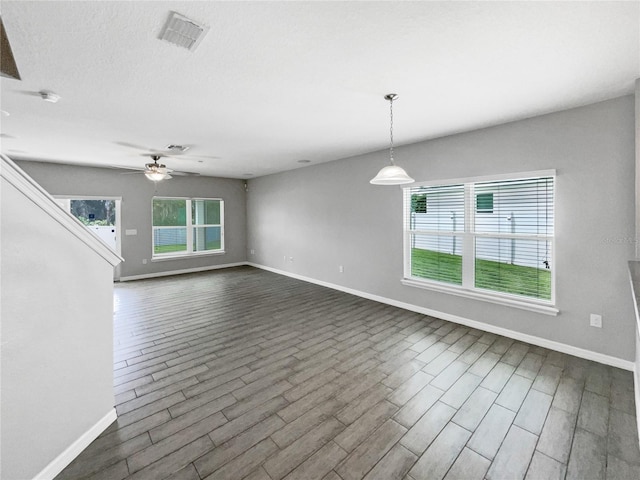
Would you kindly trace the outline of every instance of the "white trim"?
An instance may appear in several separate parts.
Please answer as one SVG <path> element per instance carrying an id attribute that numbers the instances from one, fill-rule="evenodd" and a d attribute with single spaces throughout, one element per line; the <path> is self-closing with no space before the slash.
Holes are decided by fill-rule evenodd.
<path id="1" fill-rule="evenodd" d="M 116 266 L 125 260 L 114 252 L 95 235 L 88 231 L 82 223 L 63 209 L 54 198 L 5 155 L 0 155 L 1 160 L 0 175 L 3 178 L 54 220 L 112 265 Z"/>
<path id="2" fill-rule="evenodd" d="M 409 278 L 405 278 L 400 281 L 404 285 L 450 294 L 463 297 L 475 299 L 497 304 L 521 309 L 552 316 L 557 316 L 560 310 L 551 305 L 538 304 L 525 300 L 521 300 L 503 295 L 486 294 L 476 290 L 469 290 L 461 287 L 449 286 L 442 284 L 420 280 L 414 280 Z"/>
<path id="3" fill-rule="evenodd" d="M 116 252 L 121 258 L 122 256 L 122 213 L 121 209 L 122 205 L 122 199 L 120 198 L 115 200 L 116 216 Z M 122 267 L 122 263 L 119 263 L 114 269 L 114 281 L 119 279 Z"/>
<path id="4" fill-rule="evenodd" d="M 472 181 L 464 184 L 464 223 L 463 227 L 464 233 L 462 237 L 462 284 L 460 288 L 468 290 L 475 288 L 476 267 L 475 266 L 476 261 L 475 248 L 475 237 L 469 233 L 474 231 L 476 209 L 474 200 L 475 190 L 475 185 Z M 406 273 L 405 277 L 411 277 L 411 269 Z"/>
<path id="5" fill-rule="evenodd" d="M 211 254 L 225 254 L 224 225 L 224 199 L 220 198 L 186 197 L 173 197 L 153 196 L 151 204 L 152 232 L 152 248 L 151 261 L 161 261 L 169 259 Z M 154 211 L 154 201 L 157 200 L 184 200 L 186 213 L 185 225 L 169 226 L 159 226 L 153 225 Z M 184 228 L 186 232 L 186 250 L 182 251 L 174 255 L 172 253 L 164 254 L 155 254 L 155 231 L 159 229 L 176 229 L 178 228 Z M 220 205 L 220 224 L 201 224 L 194 225 L 191 213 L 193 200 L 218 201 Z M 220 249 L 212 251 L 193 251 L 193 228 L 220 227 Z"/>
<path id="6" fill-rule="evenodd" d="M 556 169 L 548 169 L 546 170 L 528 172 L 520 172 L 473 177 L 468 177 L 452 179 L 440 179 L 421 182 L 417 182 L 401 187 L 404 189 L 409 189 L 417 187 L 428 186 L 449 185 L 469 183 L 477 183 L 497 181 L 508 180 L 521 180 L 530 179 L 541 177 L 556 177 Z"/>
<path id="7" fill-rule="evenodd" d="M 217 255 L 222 255 L 226 253 L 224 250 L 213 250 L 211 251 L 202 251 L 190 253 L 174 254 L 159 254 L 151 258 L 151 262 L 159 262 L 171 260 L 175 260 L 202 256 Z"/>
<path id="8" fill-rule="evenodd" d="M 56 194 L 52 197 L 56 199 L 87 200 L 122 200 L 122 196 L 112 196 L 104 195 L 106 196 L 98 195 L 74 195 Z"/>
<path id="9" fill-rule="evenodd" d="M 630 361 L 573 346 L 539 337 L 495 326 L 474 320 L 391 299 L 327 282 L 322 281 L 296 274 L 257 264 L 250 262 L 245 263 L 250 266 L 322 286 L 407 310 L 427 315 L 503 336 L 589 360 L 630 371 L 634 371 L 634 363 Z"/>
<path id="10" fill-rule="evenodd" d="M 237 262 L 233 263 L 193 268 L 169 271 L 166 271 L 154 273 L 120 277 L 121 282 L 144 279 L 168 276 L 206 271 L 248 265 L 246 262 Z"/>
<path id="11" fill-rule="evenodd" d="M 635 359 L 636 361 L 634 365 L 634 392 L 636 412 L 637 426 L 639 442 L 640 447 L 640 317 L 638 309 L 638 305 L 633 276 L 629 267 L 629 277 L 632 296 L 636 323 L 634 321 L 635 327 Z"/>
<path id="12" fill-rule="evenodd" d="M 115 408 L 113 408 L 95 424 L 75 441 L 63 452 L 51 462 L 38 474 L 34 478 L 34 480 L 52 480 L 65 468 L 87 447 L 105 430 L 117 419 L 117 414 Z"/>

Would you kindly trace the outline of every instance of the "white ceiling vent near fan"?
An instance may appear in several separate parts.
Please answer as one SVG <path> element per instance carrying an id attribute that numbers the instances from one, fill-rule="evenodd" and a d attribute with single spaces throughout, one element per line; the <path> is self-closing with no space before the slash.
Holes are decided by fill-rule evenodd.
<path id="1" fill-rule="evenodd" d="M 175 45 L 194 51 L 208 31 L 209 27 L 197 23 L 175 12 L 172 11 L 161 33 L 159 38 Z"/>

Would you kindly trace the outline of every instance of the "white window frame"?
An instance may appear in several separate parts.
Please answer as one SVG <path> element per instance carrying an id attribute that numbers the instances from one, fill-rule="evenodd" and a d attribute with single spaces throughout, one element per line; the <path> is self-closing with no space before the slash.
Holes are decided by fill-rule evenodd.
<path id="1" fill-rule="evenodd" d="M 474 183 L 514 180 L 521 180 L 533 178 L 554 177 L 553 187 L 554 211 L 555 207 L 556 170 L 543 170 L 539 171 L 488 176 L 441 180 L 414 183 L 403 187 L 403 217 L 404 271 L 402 284 L 406 285 L 513 307 L 554 316 L 559 313 L 556 303 L 555 234 L 547 235 L 517 235 L 486 233 L 476 233 L 474 229 L 476 208 L 474 190 Z M 411 242 L 412 234 L 417 233 L 440 236 L 451 236 L 453 232 L 443 231 L 410 230 L 409 206 L 411 201 L 411 189 L 416 187 L 458 185 L 464 185 L 465 193 L 465 214 L 464 231 L 454 233 L 463 240 L 462 259 L 462 286 L 418 277 L 411 276 Z M 551 257 L 550 261 L 551 277 L 551 300 L 538 299 L 480 288 L 475 288 L 475 238 L 515 238 L 525 240 L 545 240 L 551 242 Z"/>
<path id="2" fill-rule="evenodd" d="M 152 233 L 151 238 L 151 261 L 161 261 L 189 257 L 225 254 L 224 217 L 224 200 L 220 198 L 190 197 L 181 197 L 153 196 L 151 204 Z M 153 225 L 153 205 L 155 200 L 184 200 L 186 203 L 186 238 L 187 251 L 177 252 L 155 253 L 155 230 L 166 229 L 184 228 L 181 226 L 157 226 Z M 220 224 L 194 225 L 192 219 L 192 200 L 216 201 L 220 202 Z M 220 249 L 213 250 L 193 251 L 193 232 L 194 228 L 203 228 L 205 227 L 220 227 L 221 242 Z"/>

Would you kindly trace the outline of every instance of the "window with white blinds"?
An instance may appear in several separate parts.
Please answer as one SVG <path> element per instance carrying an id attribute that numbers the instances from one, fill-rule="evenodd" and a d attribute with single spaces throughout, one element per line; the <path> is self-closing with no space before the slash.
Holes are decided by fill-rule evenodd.
<path id="1" fill-rule="evenodd" d="M 555 302 L 553 279 L 554 187 L 555 171 L 545 171 L 514 178 L 477 179 L 446 183 L 413 185 L 404 188 L 405 248 L 405 279 L 425 285 L 444 285 L 456 289 L 550 305 Z"/>

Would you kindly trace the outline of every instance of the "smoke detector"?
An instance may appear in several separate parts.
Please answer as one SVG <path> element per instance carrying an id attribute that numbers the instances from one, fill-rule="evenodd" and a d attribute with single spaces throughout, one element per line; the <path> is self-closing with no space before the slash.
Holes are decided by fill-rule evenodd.
<path id="1" fill-rule="evenodd" d="M 200 24 L 186 17 L 172 11 L 164 26 L 159 38 L 173 44 L 191 51 L 194 51 L 208 31 L 209 27 Z"/>

